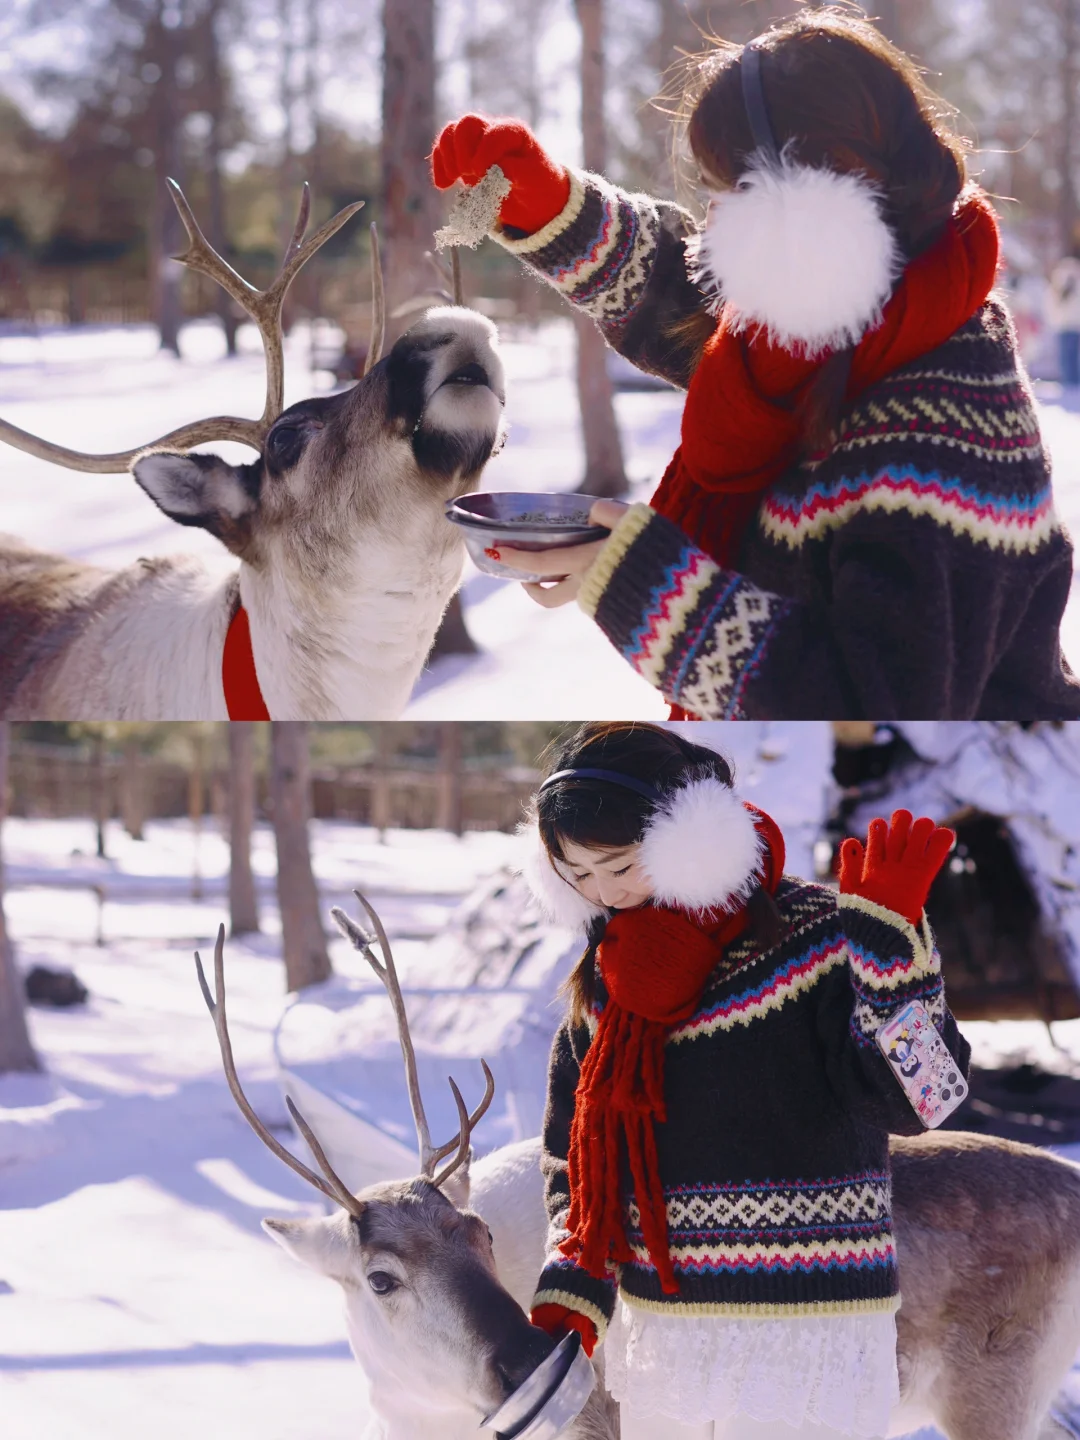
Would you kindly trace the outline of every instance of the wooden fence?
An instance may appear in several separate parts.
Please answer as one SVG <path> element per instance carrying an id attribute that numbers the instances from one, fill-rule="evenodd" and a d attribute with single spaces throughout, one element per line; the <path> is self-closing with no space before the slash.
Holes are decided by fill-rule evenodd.
<path id="1" fill-rule="evenodd" d="M 227 771 L 212 767 L 201 776 L 187 767 L 130 752 L 124 756 L 82 754 L 69 748 L 28 742 L 12 744 L 9 775 L 10 814 L 25 817 L 119 819 L 136 835 L 145 819 L 226 813 Z M 313 769 L 312 800 L 315 818 L 344 820 L 378 828 L 438 828 L 460 833 L 466 830 L 510 830 L 522 819 L 523 806 L 535 787 L 538 773 L 525 767 L 505 765 L 463 766 L 453 769 L 413 764 L 366 765 L 337 770 L 321 766 Z M 264 817 L 269 813 L 268 778 L 261 772 L 257 777 L 257 808 Z"/>

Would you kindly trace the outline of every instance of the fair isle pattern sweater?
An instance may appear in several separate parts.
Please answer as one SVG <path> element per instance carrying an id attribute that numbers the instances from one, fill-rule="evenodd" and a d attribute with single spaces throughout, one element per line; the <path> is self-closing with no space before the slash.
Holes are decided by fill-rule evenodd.
<path id="1" fill-rule="evenodd" d="M 794 467 L 765 492 L 734 569 L 722 569 L 663 517 L 630 519 L 588 579 L 580 602 L 626 659 L 672 702 L 703 718 L 1080 719 L 1080 684 L 1062 660 L 1058 630 L 1072 581 L 1072 547 L 1054 511 L 1048 462 L 1008 313 L 993 299 L 942 346 L 863 393 L 845 412 L 833 448 Z M 686 387 L 696 362 L 677 326 L 706 303 L 687 273 L 686 244 L 696 234 L 691 216 L 674 205 L 625 194 L 597 176 L 572 174 L 571 195 L 563 213 L 535 235 L 495 237 L 596 320 L 611 345 L 639 367 Z"/>
<path id="2" fill-rule="evenodd" d="M 754 1317 L 892 1311 L 900 1304 L 892 1229 L 888 1133 L 920 1134 L 921 1124 L 875 1042 L 876 1032 L 902 1002 L 919 997 L 966 1075 L 970 1052 L 945 1004 L 939 960 L 925 916 L 919 927 L 864 898 L 838 895 L 827 887 L 785 876 L 775 898 L 790 931 L 780 944 L 765 950 L 750 936 L 730 945 L 708 981 L 694 1016 L 670 1031 L 665 1050 L 664 1090 L 667 1120 L 655 1127 L 671 1254 L 681 1291 L 665 1296 L 641 1237 L 630 1177 L 624 1173 L 624 1220 L 635 1258 L 599 1280 L 561 1253 L 569 1201 L 567 1154 L 580 1066 L 606 999 L 601 982 L 590 1026 L 561 1027 L 553 1046 L 542 1144 L 550 1249 L 533 1304 L 560 1303 L 592 1318 L 602 1338 L 619 1292 L 629 1304 L 664 1313 Z"/>

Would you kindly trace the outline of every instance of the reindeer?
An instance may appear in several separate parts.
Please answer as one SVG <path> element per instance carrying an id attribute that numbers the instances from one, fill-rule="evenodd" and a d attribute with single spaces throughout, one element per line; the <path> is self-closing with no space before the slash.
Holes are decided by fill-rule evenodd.
<path id="1" fill-rule="evenodd" d="M 239 1086 L 226 1030 L 222 926 L 215 945 L 215 1003 L 196 957 L 203 994 L 216 1026 L 228 1083 L 243 1113 L 268 1147 L 344 1212 L 314 1220 L 263 1220 L 268 1233 L 299 1260 L 343 1286 L 350 1346 L 368 1377 L 384 1440 L 462 1440 L 550 1351 L 553 1343 L 524 1318 L 546 1249 L 539 1139 L 501 1148 L 469 1167 L 469 1136 L 493 1098 L 495 1084 L 485 1061 L 486 1094 L 471 1116 L 454 1081 L 450 1081 L 460 1118 L 459 1134 L 437 1150 L 431 1146 L 401 988 L 385 931 L 373 907 L 355 891 L 374 928 L 373 937 L 336 906 L 331 917 L 384 983 L 394 1008 L 420 1150 L 420 1177 L 350 1193 L 290 1097 L 285 1103 L 324 1174 L 319 1177 L 288 1152 L 259 1122 Z M 951 1440 L 1058 1440 L 1069 1433 L 1048 1414 L 1080 1341 L 1080 1168 L 1041 1150 L 992 1137 L 940 1131 L 892 1141 L 894 1226 L 903 1301 L 897 1319 L 901 1400 L 887 1434 L 895 1438 L 932 1424 Z M 567 1440 L 617 1440 L 616 1407 L 598 1386 Z M 454 1158 L 439 1172 L 435 1167 L 453 1150 Z M 369 948 L 377 938 L 383 962 Z"/>
<path id="2" fill-rule="evenodd" d="M 224 925 L 219 928 L 214 953 L 215 993 L 211 995 L 197 951 L 195 957 L 200 986 L 215 1025 L 229 1088 L 246 1119 L 268 1148 L 340 1209 L 332 1217 L 314 1220 L 263 1220 L 265 1230 L 297 1259 L 343 1286 L 349 1344 L 367 1377 L 372 1405 L 381 1424 L 380 1440 L 416 1440 L 436 1434 L 443 1440 L 474 1440 L 480 1418 L 496 1410 L 554 1348 L 553 1339 L 529 1323 L 524 1312 L 541 1262 L 544 1229 L 534 1230 L 540 1246 L 534 1256 L 515 1234 L 519 1218 L 493 1198 L 491 1222 L 469 1207 L 472 1186 L 470 1137 L 494 1097 L 494 1078 L 484 1061 L 485 1094 L 471 1115 L 453 1078 L 449 1081 L 459 1115 L 459 1132 L 444 1145 L 433 1146 L 421 1096 L 414 1049 L 392 952 L 379 916 L 357 891 L 374 928 L 374 938 L 335 907 L 333 917 L 367 959 L 386 988 L 395 1013 L 419 1147 L 419 1173 L 415 1178 L 369 1186 L 354 1196 L 336 1174 L 319 1141 L 289 1096 L 285 1103 L 323 1174 L 318 1175 L 281 1145 L 258 1118 L 239 1084 L 227 1029 L 224 976 Z M 611 1402 L 595 1391 L 572 1434 L 579 1440 L 616 1440 Z M 524 1160 L 514 1153 L 484 1167 L 489 1179 L 517 1171 L 534 1193 L 531 1209 L 543 1211 L 539 1170 L 531 1153 Z M 504 1257 L 518 1251 L 516 1295 L 503 1285 Z M 495 1181 L 495 1192 L 515 1201 L 519 1187 Z M 376 936 L 384 958 L 382 964 L 369 948 Z"/>
<path id="3" fill-rule="evenodd" d="M 0 538 L 0 718 L 224 719 L 233 718 L 328 719 L 395 718 L 403 709 L 461 574 L 464 551 L 444 503 L 472 488 L 501 439 L 505 381 L 492 323 L 457 303 L 428 310 L 382 359 L 386 309 L 373 225 L 373 334 L 364 376 L 351 390 L 283 407 L 284 364 L 281 313 L 288 288 L 303 265 L 363 204 L 347 206 L 305 241 L 311 199 L 306 185 L 294 233 L 275 281 L 263 292 L 245 282 L 206 241 L 179 187 L 169 182 L 189 240 L 179 261 L 219 283 L 258 325 L 266 355 L 266 400 L 258 421 L 221 416 L 194 422 L 134 451 L 93 456 L 52 444 L 0 420 L 0 440 L 50 462 L 92 473 L 132 472 L 137 483 L 170 519 L 211 532 L 240 563 L 223 577 L 192 558 L 146 559 L 113 573 Z M 211 440 L 240 441 L 258 452 L 257 461 L 241 466 L 187 448 Z M 229 653 L 225 675 L 239 675 L 228 704 L 222 657 Z"/>

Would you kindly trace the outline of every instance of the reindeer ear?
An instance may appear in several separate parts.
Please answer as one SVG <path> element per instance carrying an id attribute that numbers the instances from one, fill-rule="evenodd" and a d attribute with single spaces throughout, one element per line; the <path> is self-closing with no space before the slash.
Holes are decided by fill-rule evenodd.
<path id="1" fill-rule="evenodd" d="M 470 1195 L 470 1181 L 469 1166 L 472 1153 L 439 1187 L 444 1196 L 458 1209 L 464 1209 L 468 1207 Z"/>
<path id="2" fill-rule="evenodd" d="M 341 1269 L 343 1243 L 339 1225 L 334 1223 L 339 1217 L 293 1220 L 263 1219 L 262 1227 L 270 1236 L 296 1259 L 321 1274 L 335 1276 Z"/>
<path id="3" fill-rule="evenodd" d="M 234 467 L 215 455 L 160 451 L 141 456 L 134 464 L 133 473 L 137 483 L 170 518 L 181 524 L 204 528 L 223 542 L 233 554 L 241 555 L 251 542 L 252 521 L 258 509 L 261 464 Z"/>

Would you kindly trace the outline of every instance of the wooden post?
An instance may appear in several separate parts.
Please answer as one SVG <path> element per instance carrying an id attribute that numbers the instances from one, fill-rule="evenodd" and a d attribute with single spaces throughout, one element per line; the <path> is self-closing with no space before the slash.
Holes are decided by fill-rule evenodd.
<path id="1" fill-rule="evenodd" d="M 123 748 L 124 763 L 120 777 L 119 792 L 120 808 L 124 827 L 131 838 L 140 841 L 144 839 L 143 829 L 146 816 L 145 771 L 137 734 L 129 733 L 124 737 Z"/>
<path id="2" fill-rule="evenodd" d="M 229 765 L 228 788 L 228 802 L 230 857 L 229 893 L 231 934 L 235 936 L 259 931 L 259 920 L 255 887 L 251 863 L 251 838 L 254 820 L 255 800 L 254 741 L 253 722 L 236 721 L 228 726 Z"/>
<path id="3" fill-rule="evenodd" d="M 440 727 L 439 738 L 439 777 L 436 827 L 460 836 L 463 830 L 462 762 L 463 758 L 462 733 L 460 724 L 445 721 Z"/>
<path id="4" fill-rule="evenodd" d="M 109 811 L 108 781 L 105 763 L 104 737 L 99 729 L 93 735 L 93 765 L 94 805 L 96 828 L 96 853 L 98 858 L 106 858 L 106 843 L 105 834 Z"/>
<path id="5" fill-rule="evenodd" d="M 205 737 L 200 728 L 193 728 L 191 735 L 192 761 L 188 779 L 189 816 L 192 828 L 193 850 L 193 863 L 191 897 L 195 902 L 203 899 L 203 890 L 200 861 L 200 852 L 203 814 L 205 807 L 204 765 L 205 759 Z"/>
<path id="6" fill-rule="evenodd" d="M 308 830 L 310 815 L 310 774 L 308 750 L 308 728 L 306 722 L 271 722 L 271 783 L 277 854 L 277 881 L 287 988 L 290 992 L 327 979 L 332 972 L 320 915 L 319 897 L 312 870 Z"/>
<path id="7" fill-rule="evenodd" d="M 390 763 L 393 746 L 392 728 L 389 724 L 381 723 L 373 727 L 376 746 L 376 757 L 373 774 L 372 811 L 372 826 L 378 830 L 380 842 L 385 841 L 385 832 L 391 822 L 391 786 Z"/>
<path id="8" fill-rule="evenodd" d="M 0 1073 L 11 1071 L 38 1071 L 41 1067 L 30 1040 L 25 1015 L 25 994 L 21 975 L 16 969 L 13 950 L 6 929 L 3 905 L 3 858 L 0 849 Z M 10 722 L 0 721 L 0 841 L 7 809 L 8 775 L 10 748 Z"/>

